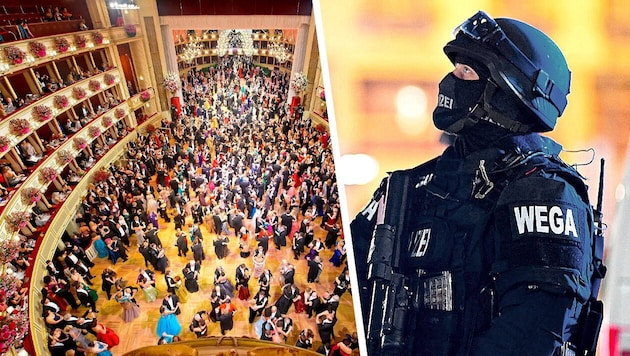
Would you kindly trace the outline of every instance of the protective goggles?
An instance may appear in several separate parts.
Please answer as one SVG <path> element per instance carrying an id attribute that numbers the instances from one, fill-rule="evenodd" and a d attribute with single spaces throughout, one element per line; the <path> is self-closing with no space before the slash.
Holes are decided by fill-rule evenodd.
<path id="1" fill-rule="evenodd" d="M 483 11 L 479 11 L 459 26 L 454 29 L 453 33 L 454 37 L 461 35 L 465 36 L 488 47 L 493 48 L 523 74 L 532 84 L 531 88 L 533 96 L 541 96 L 553 104 L 560 114 L 563 112 L 567 104 L 566 94 L 562 89 L 558 88 L 548 75 L 542 68 L 538 68 L 506 35 L 497 22 Z"/>

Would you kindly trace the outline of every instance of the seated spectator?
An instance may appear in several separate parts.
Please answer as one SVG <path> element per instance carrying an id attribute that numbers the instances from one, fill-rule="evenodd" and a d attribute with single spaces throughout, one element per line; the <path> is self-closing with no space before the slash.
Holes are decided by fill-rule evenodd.
<path id="1" fill-rule="evenodd" d="M 38 154 L 33 145 L 27 140 L 23 140 L 19 146 L 21 152 L 21 156 L 24 162 L 28 166 L 32 166 L 38 163 L 43 157 L 39 154 Z"/>
<path id="2" fill-rule="evenodd" d="M 26 176 L 22 174 L 17 174 L 11 167 L 7 165 L 2 168 L 2 174 L 4 178 L 4 179 L 10 187 L 15 187 L 26 179 Z"/>
<path id="3" fill-rule="evenodd" d="M 64 7 L 62 11 L 62 13 L 63 19 L 67 20 L 71 20 L 72 16 L 72 15 L 66 7 Z"/>
<path id="4" fill-rule="evenodd" d="M 53 16 L 55 21 L 60 21 L 64 20 L 63 15 L 57 6 L 56 8 L 55 6 Z"/>
<path id="5" fill-rule="evenodd" d="M 13 100 L 10 96 L 5 99 L 6 103 L 4 109 L 7 114 L 10 114 L 16 110 L 16 106 L 14 105 Z"/>
<path id="6" fill-rule="evenodd" d="M 54 21 L 54 17 L 53 15 L 52 8 L 50 7 L 48 7 L 45 12 L 44 19 L 44 21 L 49 21 L 47 22 Z"/>
<path id="7" fill-rule="evenodd" d="M 18 19 L 16 23 L 16 26 L 18 31 L 18 35 L 19 39 L 27 39 L 36 37 L 32 34 L 32 33 L 28 27 L 27 23 L 22 19 Z"/>
<path id="8" fill-rule="evenodd" d="M 86 25 L 84 20 L 81 20 L 79 24 L 79 28 L 78 26 L 79 31 L 87 31 L 88 29 L 87 25 Z"/>

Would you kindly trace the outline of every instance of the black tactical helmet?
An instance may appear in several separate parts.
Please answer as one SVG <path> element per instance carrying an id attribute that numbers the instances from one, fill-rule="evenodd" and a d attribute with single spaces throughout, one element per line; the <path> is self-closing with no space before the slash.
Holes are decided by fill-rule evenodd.
<path id="1" fill-rule="evenodd" d="M 532 122 L 525 122 L 529 127 L 527 131 L 543 132 L 553 130 L 558 117 L 562 115 L 567 103 L 570 85 L 570 72 L 566 61 L 561 51 L 549 37 L 539 30 L 525 23 L 513 19 L 501 18 L 493 19 L 481 10 L 454 30 L 455 39 L 446 44 L 443 50 L 454 64 L 457 55 L 467 56 L 487 65 L 493 82 L 506 93 L 512 94 L 531 111 Z"/>

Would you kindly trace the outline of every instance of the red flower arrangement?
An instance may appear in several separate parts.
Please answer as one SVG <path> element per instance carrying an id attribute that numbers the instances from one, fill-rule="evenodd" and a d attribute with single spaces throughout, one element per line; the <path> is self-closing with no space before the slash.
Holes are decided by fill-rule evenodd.
<path id="1" fill-rule="evenodd" d="M 46 47 L 43 43 L 39 42 L 30 42 L 29 46 L 31 50 L 37 57 L 41 58 L 46 56 Z"/>
<path id="2" fill-rule="evenodd" d="M 0 265 L 4 265 L 10 262 L 19 256 L 20 239 L 9 238 L 9 239 L 3 241 L 0 247 Z M 0 282 L 0 286 L 2 283 L 6 283 L 5 278 L 16 278 L 12 275 L 7 275 L 5 274 Z M 4 288 L 0 289 L 0 293 L 3 293 L 5 291 L 11 290 L 11 286 L 7 286 Z M 6 300 L 3 296 L 1 300 Z"/>
<path id="3" fill-rule="evenodd" d="M 108 85 L 113 85 L 115 82 L 115 76 L 109 73 L 106 73 L 104 76 L 104 82 Z"/>
<path id="4" fill-rule="evenodd" d="M 10 353 L 11 347 L 18 347 L 28 333 L 29 324 L 28 315 L 28 308 L 22 308 L 10 307 L 6 304 L 10 297 L 20 288 L 21 282 L 15 275 L 4 274 L 0 280 L 0 309 L 3 313 L 0 313 L 0 354 L 4 355 Z M 9 253 L 17 255 L 19 249 L 19 241 L 13 242 L 9 241 L 2 244 L 1 249 L 12 251 Z"/>
<path id="5" fill-rule="evenodd" d="M 136 34 L 136 28 L 134 24 L 128 24 L 124 26 L 125 31 L 129 38 L 130 37 L 134 37 Z"/>
<path id="6" fill-rule="evenodd" d="M 74 158 L 74 156 L 68 150 L 64 149 L 63 149 L 58 152 L 58 160 L 60 163 L 61 164 L 66 164 L 71 162 Z"/>
<path id="7" fill-rule="evenodd" d="M 81 150 L 87 147 L 87 140 L 81 137 L 75 137 L 73 140 L 74 144 L 76 149 Z"/>
<path id="8" fill-rule="evenodd" d="M 9 224 L 10 230 L 14 232 L 18 231 L 26 226 L 30 219 L 30 215 L 26 212 L 21 211 L 17 211 L 9 214 L 7 218 L 8 226 Z M 2 276 L 5 277 L 7 276 Z"/>
<path id="9" fill-rule="evenodd" d="M 41 199 L 41 191 L 38 189 L 33 187 L 29 187 L 22 190 L 22 197 L 25 204 L 35 203 Z"/>
<path id="10" fill-rule="evenodd" d="M 86 46 L 87 40 L 85 36 L 81 35 L 77 35 L 75 38 L 76 43 L 79 48 L 83 48 Z"/>
<path id="11" fill-rule="evenodd" d="M 101 88 L 101 84 L 99 81 L 95 80 L 90 80 L 88 84 L 88 88 L 92 91 L 95 92 L 99 91 Z"/>
<path id="12" fill-rule="evenodd" d="M 96 44 L 102 44 L 103 40 L 103 34 L 100 32 L 94 32 L 93 34 L 93 38 Z"/>
<path id="13" fill-rule="evenodd" d="M 0 152 L 3 152 L 9 149 L 10 139 L 5 136 L 0 136 Z"/>
<path id="14" fill-rule="evenodd" d="M 57 178 L 58 174 L 57 170 L 51 167 L 45 167 L 41 169 L 40 170 L 40 176 L 44 183 L 45 182 L 51 182 L 55 180 Z"/>
<path id="15" fill-rule="evenodd" d="M 52 116 L 52 112 L 51 108 L 45 105 L 38 105 L 34 107 L 32 111 L 33 115 L 38 121 L 43 122 L 50 120 Z"/>
<path id="16" fill-rule="evenodd" d="M 113 120 L 111 116 L 104 116 L 102 120 L 102 122 L 103 126 L 108 127 L 109 127 L 113 124 Z"/>
<path id="17" fill-rule="evenodd" d="M 94 181 L 99 182 L 101 182 L 107 180 L 108 176 L 109 175 L 107 171 L 103 169 L 100 169 L 93 174 L 93 177 Z"/>
<path id="18" fill-rule="evenodd" d="M 68 40 L 64 37 L 59 37 L 55 39 L 55 42 L 57 50 L 61 53 L 64 53 L 68 51 L 70 45 Z"/>
<path id="19" fill-rule="evenodd" d="M 126 111 L 125 110 L 121 108 L 117 108 L 114 113 L 116 118 L 120 118 L 119 119 L 125 116 L 126 115 Z"/>
<path id="20" fill-rule="evenodd" d="M 146 102 L 148 102 L 151 98 L 151 92 L 147 90 L 145 90 L 141 92 L 140 97 L 141 101 Z"/>
<path id="21" fill-rule="evenodd" d="M 31 127 L 30 123 L 27 119 L 21 118 L 15 118 L 10 121 L 10 130 L 14 135 L 19 136 L 24 135 L 30 132 Z"/>
<path id="22" fill-rule="evenodd" d="M 8 46 L 6 47 L 5 48 L 5 52 L 7 59 L 11 61 L 14 64 L 21 64 L 25 58 L 26 54 L 23 50 L 15 46 Z"/>
<path id="23" fill-rule="evenodd" d="M 55 95 L 54 99 L 54 103 L 55 105 L 58 109 L 62 109 L 67 108 L 69 104 L 69 100 L 68 99 L 65 95 Z"/>
<path id="24" fill-rule="evenodd" d="M 72 91 L 73 95 L 76 99 L 84 99 L 87 95 L 86 90 L 81 87 L 74 87 Z"/>
<path id="25" fill-rule="evenodd" d="M 88 129 L 89 135 L 94 138 L 100 136 L 101 132 L 101 131 L 98 127 L 94 126 L 90 126 Z"/>

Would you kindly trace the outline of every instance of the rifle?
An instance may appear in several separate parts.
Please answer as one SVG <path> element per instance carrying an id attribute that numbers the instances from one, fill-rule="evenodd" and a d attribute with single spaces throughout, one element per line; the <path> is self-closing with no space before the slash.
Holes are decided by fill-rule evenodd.
<path id="1" fill-rule="evenodd" d="M 401 172 L 394 172 L 387 179 L 386 191 L 379 202 L 376 224 L 371 241 L 370 250 L 368 256 L 368 278 L 372 283 L 371 303 L 368 318 L 367 346 L 369 355 L 400 355 L 404 347 L 404 342 L 406 319 L 409 310 L 408 303 L 409 297 L 405 288 L 405 276 L 399 272 L 401 257 L 402 236 L 405 224 L 406 210 L 409 187 L 409 176 Z"/>
<path id="2" fill-rule="evenodd" d="M 604 168 L 604 159 L 601 159 L 597 204 L 593 212 L 594 220 L 594 234 L 593 255 L 594 273 L 591 279 L 591 294 L 588 300 L 583 307 L 579 320 L 581 326 L 579 339 L 576 343 L 578 355 L 593 355 L 596 353 L 597 343 L 603 318 L 603 303 L 598 298 L 599 290 L 607 269 L 603 263 L 604 243 L 604 238 L 603 233 L 605 229 L 605 225 L 602 220 L 603 216 L 602 208 L 603 200 Z"/>

